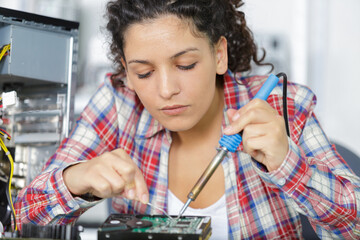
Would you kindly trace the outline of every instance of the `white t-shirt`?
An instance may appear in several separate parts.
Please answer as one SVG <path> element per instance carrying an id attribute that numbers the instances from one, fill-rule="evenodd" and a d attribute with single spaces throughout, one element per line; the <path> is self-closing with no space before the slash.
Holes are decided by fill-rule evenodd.
<path id="1" fill-rule="evenodd" d="M 212 234 L 210 238 L 212 240 L 221 240 L 228 239 L 228 223 L 226 207 L 225 194 L 219 200 L 212 205 L 206 208 L 200 209 L 196 209 L 189 207 L 186 210 L 183 215 L 190 216 L 194 215 L 195 216 L 210 216 L 211 220 Z M 184 203 L 179 200 L 169 189 L 168 191 L 168 214 L 177 216 L 182 207 L 183 207 Z"/>

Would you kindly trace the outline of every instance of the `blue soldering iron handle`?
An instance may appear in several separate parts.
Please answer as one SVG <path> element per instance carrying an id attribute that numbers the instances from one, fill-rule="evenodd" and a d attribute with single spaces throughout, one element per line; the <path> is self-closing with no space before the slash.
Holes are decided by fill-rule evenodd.
<path id="1" fill-rule="evenodd" d="M 268 78 L 254 97 L 254 99 L 258 98 L 259 99 L 266 100 L 279 81 L 279 78 L 273 74 L 270 74 Z M 242 138 L 240 134 L 235 134 L 233 135 L 223 135 L 219 142 L 220 146 L 223 147 L 227 148 L 229 152 L 235 152 L 237 148 L 240 144 L 242 140 Z"/>
<path id="2" fill-rule="evenodd" d="M 260 89 L 254 97 L 254 99 L 258 98 L 266 101 L 272 91 L 278 83 L 279 82 L 279 78 L 273 74 L 270 74 L 268 78 L 264 83 Z"/>

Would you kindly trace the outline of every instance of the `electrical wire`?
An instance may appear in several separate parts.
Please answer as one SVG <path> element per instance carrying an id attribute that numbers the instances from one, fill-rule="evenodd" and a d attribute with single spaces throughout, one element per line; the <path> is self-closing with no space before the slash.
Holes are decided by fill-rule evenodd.
<path id="1" fill-rule="evenodd" d="M 5 138 L 10 141 L 11 139 L 11 137 L 9 133 L 7 133 L 4 129 L 0 128 L 0 135 L 1 135 Z"/>
<path id="2" fill-rule="evenodd" d="M 5 56 L 9 54 L 6 52 L 10 51 L 11 44 L 7 44 L 9 45 L 4 45 L 2 48 L 1 52 L 0 53 L 0 61 L 2 60 L 3 56 Z"/>
<path id="3" fill-rule="evenodd" d="M 276 77 L 281 78 L 283 78 L 283 94 L 282 98 L 283 106 L 283 118 L 284 118 L 287 135 L 290 137 L 290 133 L 288 116 L 287 99 L 287 75 L 283 72 L 281 72 L 277 74 L 276 73 Z M 237 80 L 236 73 L 233 73 L 233 76 L 238 83 L 240 82 Z M 242 136 L 242 132 L 239 132 L 240 136 Z M 230 73 L 230 70 L 228 70 L 228 73 Z"/>
<path id="4" fill-rule="evenodd" d="M 285 125 L 287 133 L 288 136 L 290 137 L 289 121 L 288 118 L 287 99 L 287 75 L 285 73 L 281 72 L 276 75 L 279 78 L 283 77 L 283 98 L 282 96 L 283 104 L 283 116 L 285 121 Z"/>
<path id="5" fill-rule="evenodd" d="M 8 181 L 8 188 L 6 192 L 7 192 L 8 204 L 9 202 L 12 212 L 12 213 L 14 220 L 14 228 L 15 232 L 17 230 L 16 219 L 16 215 L 11 195 L 11 184 L 13 175 L 14 165 L 14 161 L 9 151 L 5 145 L 2 139 L 0 137 L 0 145 L 3 150 L 8 158 L 10 163 L 10 175 Z"/>

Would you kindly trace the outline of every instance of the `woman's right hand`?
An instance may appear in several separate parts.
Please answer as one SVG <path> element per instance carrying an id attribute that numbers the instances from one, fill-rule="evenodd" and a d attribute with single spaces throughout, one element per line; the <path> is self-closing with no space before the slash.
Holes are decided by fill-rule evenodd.
<path id="1" fill-rule="evenodd" d="M 63 177 L 65 184 L 70 192 L 74 195 L 83 195 L 89 193 L 100 198 L 108 198 L 119 195 L 132 200 L 138 200 L 143 203 L 147 203 L 149 198 L 148 190 L 144 179 L 142 173 L 126 152 L 120 148 L 103 154 L 88 161 L 73 165 L 65 169 L 63 173 Z"/>

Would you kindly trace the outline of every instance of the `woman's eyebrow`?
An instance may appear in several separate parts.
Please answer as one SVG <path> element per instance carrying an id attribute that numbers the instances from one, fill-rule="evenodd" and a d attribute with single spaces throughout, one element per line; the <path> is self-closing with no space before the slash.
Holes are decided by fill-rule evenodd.
<path id="1" fill-rule="evenodd" d="M 126 64 L 137 63 L 146 64 L 150 64 L 150 62 L 146 60 L 131 60 Z"/>
<path id="2" fill-rule="evenodd" d="M 199 49 L 194 47 L 190 47 L 192 48 L 188 48 L 175 54 L 171 57 L 173 59 L 178 57 L 188 52 L 193 51 L 199 51 Z"/>
<path id="3" fill-rule="evenodd" d="M 199 49 L 198 48 L 192 47 L 193 48 L 188 48 L 184 50 L 177 53 L 170 57 L 172 59 L 176 58 L 182 55 L 192 51 L 199 51 Z M 152 64 L 147 60 L 143 60 L 133 59 L 135 60 L 130 60 L 127 64 L 135 63 L 146 64 Z"/>

